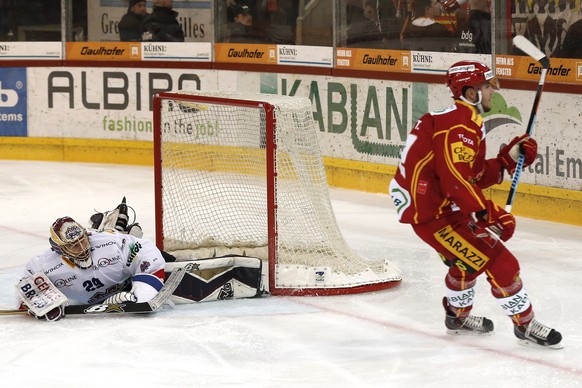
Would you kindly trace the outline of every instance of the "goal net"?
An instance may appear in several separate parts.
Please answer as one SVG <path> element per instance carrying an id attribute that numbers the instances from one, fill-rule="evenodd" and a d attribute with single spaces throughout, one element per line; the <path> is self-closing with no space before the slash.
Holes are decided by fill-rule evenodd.
<path id="1" fill-rule="evenodd" d="M 273 295 L 318 295 L 355 293 L 383 289 L 399 284 L 401 280 L 400 271 L 388 261 L 367 259 L 350 248 L 339 230 L 329 196 L 327 181 L 310 101 L 305 98 L 235 92 L 197 92 L 161 93 L 154 97 L 156 216 L 157 246 L 182 260 L 233 254 L 258 257 L 266 261 L 269 290 Z"/>

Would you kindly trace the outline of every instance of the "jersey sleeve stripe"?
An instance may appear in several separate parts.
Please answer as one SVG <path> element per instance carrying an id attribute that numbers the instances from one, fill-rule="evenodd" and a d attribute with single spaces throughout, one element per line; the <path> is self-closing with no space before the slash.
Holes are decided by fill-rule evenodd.
<path id="1" fill-rule="evenodd" d="M 153 275 L 149 274 L 138 274 L 133 277 L 132 280 L 134 282 L 138 281 L 139 282 L 145 283 L 149 285 L 158 291 L 162 288 L 163 284 L 163 282 L 157 277 Z"/>
<path id="2" fill-rule="evenodd" d="M 417 163 L 414 170 L 412 179 L 411 184 L 412 193 L 411 194 L 413 197 L 413 204 L 415 204 L 415 209 L 414 222 L 418 224 L 418 211 L 416 210 L 417 198 L 416 199 L 417 194 L 418 184 L 420 173 L 423 169 L 434 157 L 434 153 L 431 151 L 422 159 Z"/>

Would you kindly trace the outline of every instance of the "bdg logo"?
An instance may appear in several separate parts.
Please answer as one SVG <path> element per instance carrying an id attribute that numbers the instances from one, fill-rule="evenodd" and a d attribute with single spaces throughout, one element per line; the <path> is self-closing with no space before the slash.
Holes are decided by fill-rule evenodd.
<path id="1" fill-rule="evenodd" d="M 19 101 L 18 95 L 16 91 L 12 89 L 5 89 L 2 87 L 2 83 L 0 80 L 0 107 L 15 107 L 18 103 L 18 99 Z"/>
<path id="2" fill-rule="evenodd" d="M 26 68 L 0 68 L 0 136 L 17 136 L 22 137 L 27 136 L 27 99 L 26 72 Z"/>

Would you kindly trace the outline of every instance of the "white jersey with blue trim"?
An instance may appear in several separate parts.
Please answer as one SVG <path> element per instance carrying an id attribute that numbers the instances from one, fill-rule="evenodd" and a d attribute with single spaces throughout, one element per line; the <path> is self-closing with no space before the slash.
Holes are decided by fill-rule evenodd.
<path id="1" fill-rule="evenodd" d="M 38 256 L 33 257 L 26 265 L 25 277 L 38 272 L 44 272 L 56 287 L 68 298 L 70 304 L 89 304 L 98 303 L 110 296 L 124 289 L 131 281 L 133 277 L 139 274 L 151 274 L 163 279 L 165 262 L 160 251 L 151 241 L 137 238 L 130 235 L 107 230 L 102 232 L 88 231 L 93 266 L 87 269 L 82 269 L 73 264 L 56 252 L 50 249 Z"/>

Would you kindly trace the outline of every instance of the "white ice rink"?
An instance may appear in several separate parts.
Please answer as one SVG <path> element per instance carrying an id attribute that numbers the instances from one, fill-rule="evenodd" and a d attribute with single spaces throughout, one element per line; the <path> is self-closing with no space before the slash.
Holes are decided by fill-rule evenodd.
<path id="1" fill-rule="evenodd" d="M 442 299 L 446 269 L 437 256 L 416 237 L 408 226 L 399 224 L 387 195 L 332 189 L 331 196 L 340 227 L 351 246 L 369 257 L 389 258 L 404 271 L 402 285 L 377 293 L 328 297 L 275 297 L 184 305 L 149 316 L 68 317 L 58 322 L 37 321 L 25 316 L 0 316 L 0 387 L 10 387 L 390 387 L 582 387 L 582 228 L 518 217 L 517 231 L 508 245 L 520 260 L 523 279 L 540 321 L 563 332 L 565 349 L 555 350 L 519 346 L 513 335 L 511 323 L 491 295 L 484 277 L 478 284 L 474 314 L 489 316 L 496 324 L 495 334 L 488 337 L 456 337 L 445 334 Z M 124 195 L 136 210 L 146 238 L 154 239 L 153 170 L 147 167 L 20 161 L 0 161 L 0 309 L 14 308 L 14 288 L 25 262 L 48 247 L 48 227 L 58 216 L 69 215 L 84 223 L 95 209 L 103 211 L 115 207 Z"/>

